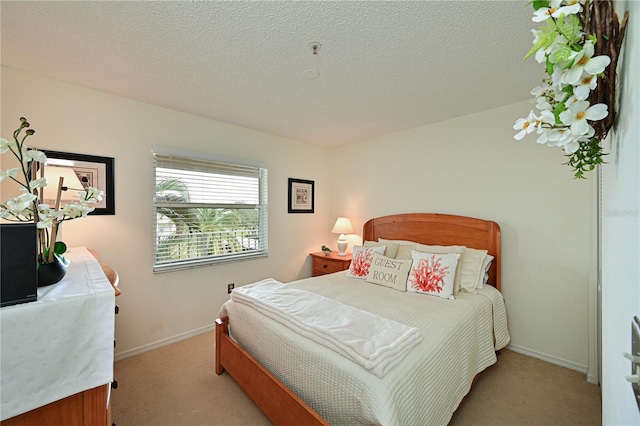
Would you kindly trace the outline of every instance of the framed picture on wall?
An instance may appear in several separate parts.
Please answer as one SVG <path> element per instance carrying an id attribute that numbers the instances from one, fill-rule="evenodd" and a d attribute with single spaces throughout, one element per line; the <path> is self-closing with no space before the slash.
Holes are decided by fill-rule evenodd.
<path id="1" fill-rule="evenodd" d="M 314 181 L 290 178 L 288 180 L 288 213 L 314 213 Z"/>
<path id="2" fill-rule="evenodd" d="M 77 198 L 76 192 L 87 186 L 92 186 L 104 192 L 103 199 L 98 203 L 89 205 L 96 208 L 89 215 L 115 215 L 114 190 L 114 159 L 110 157 L 104 157 L 54 151 L 42 150 L 48 158 L 45 164 L 45 176 L 48 184 L 44 193 L 44 202 L 53 206 L 56 197 L 59 176 L 65 176 L 63 183 L 63 188 L 67 188 L 62 194 L 63 199 L 72 200 Z"/>

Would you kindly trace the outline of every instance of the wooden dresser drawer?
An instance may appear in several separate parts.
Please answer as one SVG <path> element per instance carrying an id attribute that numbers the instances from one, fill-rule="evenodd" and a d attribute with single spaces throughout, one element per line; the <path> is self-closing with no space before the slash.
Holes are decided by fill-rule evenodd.
<path id="1" fill-rule="evenodd" d="M 338 272 L 348 269 L 352 258 L 352 254 L 348 254 L 345 256 L 339 256 L 333 253 L 328 256 L 321 252 L 316 253 L 311 253 L 312 259 L 312 275 L 316 276 Z"/>

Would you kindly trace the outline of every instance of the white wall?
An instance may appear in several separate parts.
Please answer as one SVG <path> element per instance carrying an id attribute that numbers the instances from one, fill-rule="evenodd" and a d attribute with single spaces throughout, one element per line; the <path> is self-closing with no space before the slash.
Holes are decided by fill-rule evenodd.
<path id="1" fill-rule="evenodd" d="M 512 126 L 516 119 L 527 114 L 532 106 L 528 101 L 368 140 L 331 150 L 331 216 L 343 215 L 350 216 L 360 236 L 363 222 L 372 217 L 396 213 L 431 212 L 463 215 L 495 220 L 502 228 L 502 288 L 507 306 L 512 349 L 586 372 L 588 363 L 588 319 L 589 283 L 595 274 L 590 266 L 595 228 L 593 201 L 595 194 L 595 173 L 586 181 L 574 180 L 562 151 L 535 144 L 535 137 L 514 141 Z M 358 243 L 358 237 L 351 237 L 351 244 Z"/>
<path id="2" fill-rule="evenodd" d="M 228 297 L 225 284 L 232 282 L 241 285 L 268 277 L 286 281 L 309 276 L 312 270 L 307 254 L 318 249 L 324 243 L 330 220 L 328 216 L 328 150 L 266 134 L 150 105 L 7 68 L 2 68 L 1 132 L 7 139 L 18 125 L 20 116 L 26 116 L 37 133 L 28 140 L 41 149 L 115 157 L 116 216 L 94 216 L 63 223 L 61 236 L 69 246 L 88 246 L 101 252 L 102 260 L 119 271 L 122 294 L 117 301 L 121 308 L 116 321 L 117 355 L 131 353 L 142 347 L 212 325 L 219 308 Z M 267 162 L 269 170 L 269 258 L 160 274 L 152 273 L 152 207 L 153 175 L 152 146 L 156 144 L 243 158 L 255 159 Z M 316 193 L 315 214 L 287 214 L 287 181 L 289 177 L 314 180 Z"/>
<path id="3" fill-rule="evenodd" d="M 640 425 L 640 416 L 630 383 L 626 382 L 624 376 L 631 373 L 631 363 L 622 357 L 622 352 L 631 352 L 631 322 L 634 315 L 640 316 L 640 127 L 639 119 L 640 101 L 640 4 L 636 1 L 616 3 L 617 14 L 622 18 L 624 10 L 629 10 L 630 16 L 626 34 L 622 60 L 618 65 L 619 113 L 612 137 L 608 137 L 610 154 L 602 170 L 602 366 L 603 425 Z"/>

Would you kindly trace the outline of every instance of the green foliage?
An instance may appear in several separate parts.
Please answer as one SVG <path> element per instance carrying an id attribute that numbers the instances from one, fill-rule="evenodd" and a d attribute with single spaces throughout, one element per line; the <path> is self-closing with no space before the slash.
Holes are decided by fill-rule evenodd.
<path id="1" fill-rule="evenodd" d="M 566 16 L 562 13 L 558 19 L 557 18 L 556 25 L 559 33 L 563 35 L 567 41 L 567 42 L 575 51 L 579 51 L 583 48 L 579 44 L 582 40 L 582 32 L 581 34 L 582 27 L 580 21 L 576 15 L 572 15 Z"/>
<path id="2" fill-rule="evenodd" d="M 553 111 L 554 117 L 555 117 L 555 121 L 557 125 L 561 125 L 563 124 L 559 117 L 562 112 L 566 110 L 566 106 L 564 102 L 559 102 L 556 106 Z"/>
<path id="3" fill-rule="evenodd" d="M 237 253 L 249 250 L 243 246 L 243 241 L 258 238 L 258 232 L 259 214 L 258 209 L 205 208 L 184 206 L 159 207 L 157 209 L 159 216 L 169 220 L 172 227 L 171 234 L 158 236 L 156 261 L 169 261 L 182 259 L 201 258 L 232 253 Z M 185 184 L 179 179 L 168 179 L 159 182 L 156 186 L 156 201 L 164 202 L 188 203 L 190 199 L 189 191 Z"/>
<path id="4" fill-rule="evenodd" d="M 549 20 L 549 23 L 539 29 L 538 40 L 533 46 L 523 59 L 526 59 L 535 54 L 540 48 L 546 49 L 550 47 L 553 43 L 559 34 L 555 24 L 553 21 Z"/>
<path id="5" fill-rule="evenodd" d="M 549 0 L 533 0 L 531 3 L 535 11 L 543 7 L 548 7 L 551 5 L 550 4 Z"/>
<path id="6" fill-rule="evenodd" d="M 574 173 L 574 177 L 577 179 L 585 179 L 584 172 L 593 171 L 598 164 L 603 164 L 604 162 L 602 157 L 609 154 L 604 152 L 599 140 L 595 137 L 585 141 L 580 142 L 579 148 L 575 153 L 568 155 L 569 161 L 564 165 L 569 165 Z"/>

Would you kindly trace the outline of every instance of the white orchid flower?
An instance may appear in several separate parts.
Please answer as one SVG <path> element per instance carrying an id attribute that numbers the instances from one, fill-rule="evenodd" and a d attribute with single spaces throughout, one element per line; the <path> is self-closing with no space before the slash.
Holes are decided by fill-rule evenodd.
<path id="1" fill-rule="evenodd" d="M 45 187 L 47 186 L 47 183 L 46 178 L 42 177 L 44 178 L 39 178 L 31 181 L 29 182 L 29 186 L 31 190 L 38 188 Z"/>
<path id="2" fill-rule="evenodd" d="M 35 150 L 27 150 L 23 155 L 23 162 L 29 162 L 33 161 L 40 162 L 45 162 L 47 159 L 46 155 L 41 151 Z"/>
<path id="3" fill-rule="evenodd" d="M 80 199 L 88 203 L 96 203 L 102 201 L 104 192 L 94 187 L 87 186 L 84 191 L 79 191 L 78 194 Z"/>
<path id="4" fill-rule="evenodd" d="M 562 112 L 559 116 L 561 121 L 565 124 L 570 126 L 571 132 L 574 135 L 582 136 L 589 132 L 589 125 L 586 120 L 597 121 L 603 119 L 608 115 L 608 107 L 604 104 L 598 104 L 590 106 L 588 101 L 579 101 L 568 105 L 568 109 Z"/>
<path id="5" fill-rule="evenodd" d="M 17 174 L 22 170 L 19 168 L 13 168 L 6 171 L 0 170 L 0 182 L 6 178 L 8 177 L 11 178 L 16 178 Z"/>
<path id="6" fill-rule="evenodd" d="M 16 146 L 15 142 L 14 141 L 10 141 L 4 138 L 0 137 L 0 154 L 3 154 L 7 152 L 11 147 L 15 148 Z"/>
<path id="7" fill-rule="evenodd" d="M 535 130 L 535 123 L 537 119 L 532 109 L 527 118 L 521 118 L 517 120 L 513 127 L 514 130 L 521 130 L 513 137 L 517 140 L 521 140 L 525 135 L 530 133 Z"/>
<path id="8" fill-rule="evenodd" d="M 38 213 L 39 219 L 37 223 L 37 228 L 39 229 L 52 228 L 53 226 L 53 219 L 49 214 L 42 212 Z"/>
<path id="9" fill-rule="evenodd" d="M 591 75 L 596 75 L 602 73 L 611 62 L 610 56 L 605 55 L 601 55 L 593 58 L 594 48 L 592 41 L 586 41 L 582 50 L 576 54 L 574 61 L 574 65 L 563 74 L 562 81 L 563 83 L 574 85 L 578 82 L 584 73 Z"/>
<path id="10" fill-rule="evenodd" d="M 10 198 L 6 203 L 7 208 L 15 213 L 21 212 L 25 210 L 37 197 L 33 194 L 26 192 L 18 196 Z"/>

